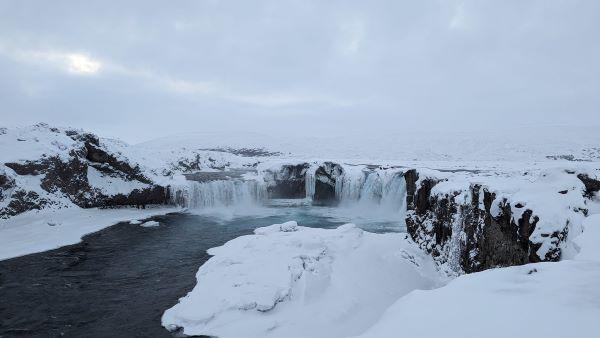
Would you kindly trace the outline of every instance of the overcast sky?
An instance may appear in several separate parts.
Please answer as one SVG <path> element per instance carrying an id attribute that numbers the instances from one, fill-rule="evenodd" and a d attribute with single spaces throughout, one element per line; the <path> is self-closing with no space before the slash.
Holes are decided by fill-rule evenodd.
<path id="1" fill-rule="evenodd" d="M 0 0 L 0 124 L 10 126 L 41 122 L 90 129 L 101 134 L 136 142 L 179 132 L 240 130 L 302 134 L 336 134 L 348 129 L 372 134 L 382 130 L 504 127 L 565 124 L 600 125 L 600 1 L 553 0 L 473 1 L 305 1 L 228 1 L 208 0 L 186 1 L 56 1 Z"/>

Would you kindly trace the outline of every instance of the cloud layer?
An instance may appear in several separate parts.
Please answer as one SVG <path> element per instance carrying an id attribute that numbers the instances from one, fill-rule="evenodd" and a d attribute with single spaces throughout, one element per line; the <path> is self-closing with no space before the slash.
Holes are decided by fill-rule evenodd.
<path id="1" fill-rule="evenodd" d="M 0 2 L 0 108 L 3 125 L 43 122 L 84 127 L 135 142 L 174 132 L 240 130 L 299 134 L 340 133 L 347 129 L 368 134 L 405 128 L 493 128 L 527 125 L 569 124 L 600 125 L 600 43 L 600 2 L 596 1 L 366 1 L 214 1 L 64 1 L 38 2 L 7 0 Z"/>

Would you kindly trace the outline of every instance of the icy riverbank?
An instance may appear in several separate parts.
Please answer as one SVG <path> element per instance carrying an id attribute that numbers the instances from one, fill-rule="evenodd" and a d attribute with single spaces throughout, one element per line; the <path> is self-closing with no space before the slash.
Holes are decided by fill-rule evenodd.
<path id="1" fill-rule="evenodd" d="M 7 220 L 0 221 L 0 260 L 7 259 L 24 255 L 53 249 L 63 246 L 78 243 L 84 235 L 95 232 L 119 222 L 143 219 L 181 210 L 180 208 L 170 207 L 157 207 L 145 209 L 124 208 L 116 209 L 90 209 L 70 208 L 53 210 L 31 211 L 15 216 Z"/>

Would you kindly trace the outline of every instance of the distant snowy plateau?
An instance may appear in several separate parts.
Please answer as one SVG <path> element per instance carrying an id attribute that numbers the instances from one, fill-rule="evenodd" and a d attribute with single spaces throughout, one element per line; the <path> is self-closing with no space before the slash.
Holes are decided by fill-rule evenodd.
<path id="1" fill-rule="evenodd" d="M 306 228 L 291 221 L 262 228 L 208 251 L 212 257 L 198 269 L 196 287 L 175 306 L 165 311 L 161 322 L 166 329 L 189 335 L 244 337 L 600 337 L 600 132 L 578 128 L 558 128 L 467 133 L 386 133 L 368 139 L 358 135 L 313 137 L 210 133 L 177 135 L 135 145 L 100 137 L 84 131 L 40 124 L 21 128 L 0 128 L 0 260 L 77 243 L 84 235 L 125 220 L 149 228 L 161 226 L 150 219 L 153 215 L 209 208 L 251 207 L 272 199 L 296 199 L 313 206 L 344 206 L 355 212 L 401 210 L 396 216 L 406 224 L 406 232 L 374 234 L 348 223 L 336 229 Z"/>

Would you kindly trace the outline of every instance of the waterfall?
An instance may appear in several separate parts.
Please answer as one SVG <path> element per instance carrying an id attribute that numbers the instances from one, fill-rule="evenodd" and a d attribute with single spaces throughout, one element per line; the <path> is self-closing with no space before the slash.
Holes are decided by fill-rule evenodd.
<path id="1" fill-rule="evenodd" d="M 312 201 L 314 197 L 315 192 L 316 178 L 316 171 L 318 167 L 317 165 L 313 164 L 306 170 L 305 177 L 305 186 L 306 196 L 307 200 Z"/>
<path id="2" fill-rule="evenodd" d="M 335 188 L 336 196 L 340 202 L 340 206 L 345 207 L 350 207 L 370 213 L 374 212 L 379 213 L 404 213 L 406 209 L 406 186 L 402 171 L 396 170 L 366 170 L 361 167 L 345 167 L 343 176 L 337 179 Z"/>
<path id="3" fill-rule="evenodd" d="M 174 188 L 171 194 L 173 203 L 191 209 L 196 209 L 218 207 L 243 206 L 253 206 L 266 199 L 267 195 L 266 187 L 264 183 L 254 180 L 217 180 L 205 182 L 188 181 L 183 185 Z"/>

